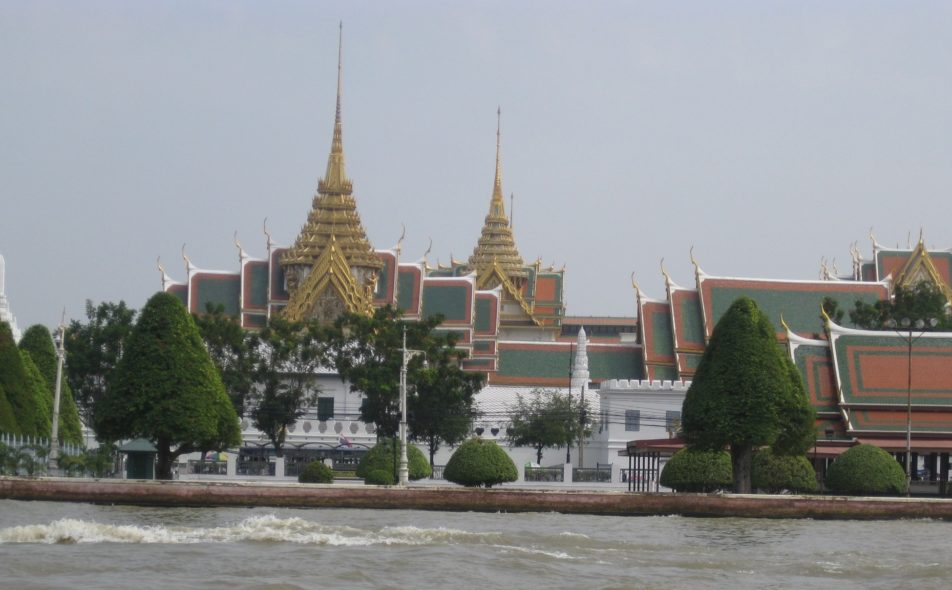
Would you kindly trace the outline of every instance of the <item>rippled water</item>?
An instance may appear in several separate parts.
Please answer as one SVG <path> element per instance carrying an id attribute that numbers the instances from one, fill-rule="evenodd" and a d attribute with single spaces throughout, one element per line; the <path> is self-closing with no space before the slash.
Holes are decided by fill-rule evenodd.
<path id="1" fill-rule="evenodd" d="M 948 588 L 952 583 L 952 523 L 930 521 L 844 522 L 830 521 L 577 516 L 548 513 L 498 514 L 326 509 L 181 509 L 104 506 L 0 500 L 0 588 L 22 590 L 60 588 L 145 589 L 228 588 L 268 590 L 308 588 L 573 588 Z"/>

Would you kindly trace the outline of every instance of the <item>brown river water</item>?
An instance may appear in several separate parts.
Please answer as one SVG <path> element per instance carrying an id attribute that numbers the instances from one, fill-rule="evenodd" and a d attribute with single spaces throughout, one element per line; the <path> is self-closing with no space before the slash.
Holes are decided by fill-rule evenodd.
<path id="1" fill-rule="evenodd" d="M 362 589 L 497 588 L 591 589 L 754 588 L 838 589 L 895 588 L 926 589 L 952 588 L 952 523 L 924 520 L 902 521 L 835 521 L 583 516 L 548 513 L 499 514 L 377 510 L 241 508 L 153 508 L 0 500 L 0 590 L 62 589 L 233 589 L 264 590 L 328 588 Z"/>

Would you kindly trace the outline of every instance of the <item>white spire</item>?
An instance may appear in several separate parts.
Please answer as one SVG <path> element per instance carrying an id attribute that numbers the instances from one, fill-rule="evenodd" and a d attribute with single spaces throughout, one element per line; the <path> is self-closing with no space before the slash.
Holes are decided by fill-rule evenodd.
<path id="1" fill-rule="evenodd" d="M 10 326 L 14 341 L 19 342 L 21 334 L 16 322 L 15 318 L 10 310 L 9 303 L 6 298 L 5 293 L 5 262 L 4 257 L 0 253 L 0 321 L 7 322 Z"/>
<path id="2" fill-rule="evenodd" d="M 576 351 L 572 369 L 571 388 L 575 390 L 583 387 L 587 388 L 590 378 L 588 367 L 587 348 L 587 339 L 584 327 L 580 327 L 578 335 Z"/>

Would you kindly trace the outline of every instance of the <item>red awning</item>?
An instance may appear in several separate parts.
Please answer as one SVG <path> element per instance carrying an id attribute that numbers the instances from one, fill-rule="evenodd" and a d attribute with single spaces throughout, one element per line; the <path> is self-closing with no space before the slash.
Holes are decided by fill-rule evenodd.
<path id="1" fill-rule="evenodd" d="M 911 442 L 911 450 L 918 453 L 927 452 L 947 452 L 952 451 L 952 439 L 918 439 L 914 438 Z M 905 451 L 906 447 L 906 442 L 905 438 L 868 438 L 862 437 L 857 439 L 857 443 L 874 445 L 888 451 Z"/>

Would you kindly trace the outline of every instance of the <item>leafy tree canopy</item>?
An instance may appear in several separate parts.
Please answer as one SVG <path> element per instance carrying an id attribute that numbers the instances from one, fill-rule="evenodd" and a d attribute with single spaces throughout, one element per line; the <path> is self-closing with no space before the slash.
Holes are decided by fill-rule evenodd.
<path id="1" fill-rule="evenodd" d="M 684 401 L 682 416 L 682 435 L 691 448 L 714 451 L 731 447 L 734 492 L 749 493 L 752 452 L 757 447 L 778 444 L 778 451 L 797 453 L 812 434 L 812 412 L 799 377 L 777 342 L 774 328 L 752 299 L 742 297 L 735 301 L 717 324 Z"/>
<path id="2" fill-rule="evenodd" d="M 901 465 L 885 451 L 872 445 L 860 444 L 849 449 L 837 458 L 829 468 L 826 475 L 826 486 L 835 493 L 858 495 L 900 495 L 906 492 L 907 484 L 906 476 Z"/>
<path id="3" fill-rule="evenodd" d="M 106 391 L 108 382 L 124 351 L 126 339 L 130 334 L 135 323 L 136 311 L 128 308 L 124 302 L 115 303 L 103 302 L 96 306 L 90 301 L 86 301 L 86 322 L 72 321 L 66 330 L 66 377 L 83 421 L 88 425 L 93 425 L 96 404 Z"/>
<path id="4" fill-rule="evenodd" d="M 852 322 L 859 327 L 871 330 L 881 330 L 890 329 L 890 320 L 899 325 L 904 318 L 913 321 L 934 319 L 937 321 L 935 328 L 941 330 L 952 330 L 952 323 L 947 308 L 948 302 L 945 296 L 932 282 L 921 282 L 911 287 L 896 286 L 892 299 L 879 301 L 872 305 L 858 300 L 849 315 Z"/>
<path id="5" fill-rule="evenodd" d="M 183 305 L 174 295 L 159 292 L 148 301 L 126 343 L 125 351 L 118 363 L 105 394 L 96 404 L 95 423 L 97 433 L 107 441 L 141 437 L 151 440 L 157 449 L 156 478 L 170 480 L 172 463 L 179 454 L 205 449 L 223 450 L 240 442 L 238 419 L 222 385 L 220 377 L 205 348 L 194 322 Z"/>
<path id="6" fill-rule="evenodd" d="M 451 482 L 470 487 L 485 487 L 490 488 L 494 485 L 518 480 L 517 468 L 506 452 L 495 441 L 487 441 L 477 437 L 465 441 L 452 455 L 444 469 L 444 477 Z"/>
<path id="7" fill-rule="evenodd" d="M 550 447 L 569 447 L 578 442 L 580 434 L 586 437 L 589 433 L 583 431 L 581 422 L 584 415 L 590 413 L 587 405 L 583 408 L 580 398 L 576 398 L 569 393 L 562 393 L 556 390 L 541 390 L 535 390 L 528 396 L 517 395 L 516 405 L 512 412 L 508 433 L 508 440 L 512 446 L 526 446 L 536 449 L 537 461 L 541 465 L 543 450 Z"/>
<path id="8" fill-rule="evenodd" d="M 223 305 L 208 303 L 205 314 L 196 314 L 194 318 L 211 357 L 219 371 L 223 383 L 236 412 L 241 417 L 245 412 L 245 401 L 254 387 L 254 371 L 258 361 L 255 335 L 248 332 L 241 327 L 237 318 L 226 313 Z"/>
<path id="9" fill-rule="evenodd" d="M 251 403 L 250 414 L 255 427 L 267 435 L 279 457 L 283 452 L 283 447 L 288 427 L 304 414 L 307 408 L 315 404 L 319 389 L 315 376 L 317 369 L 326 362 L 325 331 L 315 323 L 293 322 L 273 315 L 267 325 L 257 336 L 256 352 L 253 358 L 254 366 L 252 377 L 257 386 L 249 390 L 247 398 Z"/>
<path id="10" fill-rule="evenodd" d="M 43 429 L 44 418 L 41 412 L 41 408 L 37 406 L 35 385 L 28 374 L 25 367 L 19 350 L 14 342 L 12 332 L 8 324 L 0 321 L 0 387 L 4 392 L 10 407 L 11 425 L 14 433 L 26 435 L 37 436 Z"/>
<path id="11" fill-rule="evenodd" d="M 43 378 L 49 394 L 47 407 L 48 411 L 48 420 L 52 420 L 56 378 L 58 360 L 52 335 L 46 326 L 37 324 L 28 328 L 19 342 L 19 348 L 29 354 Z M 60 413 L 58 435 L 60 441 L 78 445 L 82 444 L 82 426 L 77 407 L 66 374 L 65 365 L 60 390 Z"/>

